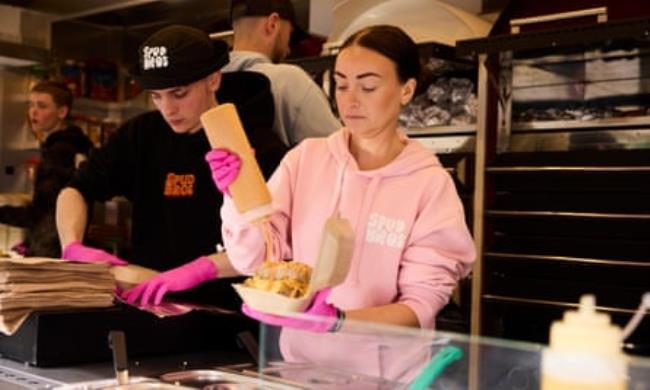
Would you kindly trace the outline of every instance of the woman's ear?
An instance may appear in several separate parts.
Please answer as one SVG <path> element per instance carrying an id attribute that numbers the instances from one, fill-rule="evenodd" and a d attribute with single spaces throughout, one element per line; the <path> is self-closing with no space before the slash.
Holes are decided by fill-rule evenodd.
<path id="1" fill-rule="evenodd" d="M 403 106 L 405 106 L 410 102 L 414 95 L 416 89 L 417 83 L 415 79 L 412 78 L 408 80 L 402 85 L 402 91 L 401 95 L 400 102 Z"/>

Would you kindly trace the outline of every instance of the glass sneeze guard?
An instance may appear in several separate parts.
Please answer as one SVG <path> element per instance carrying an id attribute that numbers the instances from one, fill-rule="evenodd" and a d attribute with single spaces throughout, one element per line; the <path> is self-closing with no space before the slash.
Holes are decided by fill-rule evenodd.
<path id="1" fill-rule="evenodd" d="M 336 333 L 318 333 L 261 325 L 259 373 L 264 379 L 299 388 L 318 389 L 493 389 L 539 389 L 541 381 L 541 360 L 545 345 L 482 337 L 472 337 L 462 334 L 391 326 L 347 320 L 343 329 Z M 627 371 L 627 389 L 646 389 L 650 380 L 650 359 L 629 356 Z M 454 358 L 442 363 L 439 354 L 452 351 L 456 354 Z M 301 314 L 292 315 L 307 321 L 319 322 L 321 318 Z"/>

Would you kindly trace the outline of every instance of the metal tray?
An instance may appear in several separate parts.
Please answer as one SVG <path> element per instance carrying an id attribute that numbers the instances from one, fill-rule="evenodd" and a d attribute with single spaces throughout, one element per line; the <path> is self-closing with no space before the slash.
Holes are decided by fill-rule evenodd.
<path id="1" fill-rule="evenodd" d="M 116 379 L 105 379 L 75 383 L 54 388 L 54 390 L 194 390 L 193 388 L 180 386 L 161 382 L 155 379 L 144 377 L 132 377 L 127 385 L 118 385 Z"/>
<path id="2" fill-rule="evenodd" d="M 187 386 L 204 390 L 261 390 L 265 389 L 276 390 L 286 390 L 301 389 L 297 387 L 265 381 L 252 375 L 251 376 L 215 370 L 188 370 L 168 373 L 161 375 L 160 379 L 164 382 L 176 385 Z"/>

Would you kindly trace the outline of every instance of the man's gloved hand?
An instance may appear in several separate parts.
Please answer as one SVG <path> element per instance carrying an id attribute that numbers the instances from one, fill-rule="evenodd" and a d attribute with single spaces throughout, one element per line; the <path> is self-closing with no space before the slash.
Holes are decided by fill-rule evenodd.
<path id="1" fill-rule="evenodd" d="M 11 251 L 12 250 L 22 256 L 26 256 L 28 248 L 25 242 L 26 241 L 19 241 L 21 242 L 17 243 L 11 247 Z"/>
<path id="2" fill-rule="evenodd" d="M 279 315 L 269 314 L 257 311 L 244 304 L 242 306 L 243 313 L 252 318 L 269 325 L 299 329 L 322 333 L 330 331 L 337 331 L 341 324 L 337 323 L 339 318 L 344 318 L 335 306 L 326 302 L 326 300 L 331 292 L 331 288 L 326 288 L 317 292 L 308 308 L 303 312 L 312 316 L 319 317 L 310 320 L 283 316 Z"/>
<path id="3" fill-rule="evenodd" d="M 126 300 L 129 304 L 133 304 L 140 299 L 140 305 L 145 305 L 150 304 L 159 305 L 167 292 L 175 292 L 184 291 L 195 287 L 209 280 L 215 279 L 218 275 L 218 271 L 216 266 L 210 258 L 202 256 L 191 262 L 165 272 L 159 274 L 129 290 L 122 294 L 122 298 Z"/>
<path id="4" fill-rule="evenodd" d="M 236 178 L 239 173 L 241 166 L 241 160 L 238 155 L 226 149 L 213 149 L 206 154 L 205 159 L 209 164 L 212 174 L 213 180 L 220 192 L 229 195 L 228 187 Z"/>
<path id="5" fill-rule="evenodd" d="M 107 263 L 111 265 L 128 265 L 128 262 L 117 257 L 103 250 L 94 248 L 88 247 L 77 241 L 72 241 L 63 248 L 62 254 L 62 258 L 69 261 L 84 263 Z"/>

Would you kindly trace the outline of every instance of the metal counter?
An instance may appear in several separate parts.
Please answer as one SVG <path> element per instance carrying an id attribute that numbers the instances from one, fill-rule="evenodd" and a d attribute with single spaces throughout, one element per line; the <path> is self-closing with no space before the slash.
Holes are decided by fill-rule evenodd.
<path id="1" fill-rule="evenodd" d="M 52 388 L 61 385 L 94 380 L 114 378 L 115 374 L 113 370 L 112 362 L 108 361 L 99 363 L 77 365 L 68 367 L 50 368 L 37 368 L 16 361 L 0 358 L 0 390 L 21 390 L 30 389 L 39 390 Z M 129 369 L 131 377 L 158 377 L 164 373 L 182 370 L 212 368 L 219 366 L 249 362 L 250 358 L 246 353 L 234 351 L 207 351 L 209 352 L 181 354 L 155 357 L 131 358 L 129 364 Z"/>

